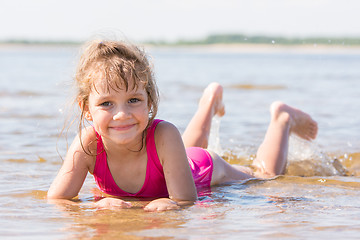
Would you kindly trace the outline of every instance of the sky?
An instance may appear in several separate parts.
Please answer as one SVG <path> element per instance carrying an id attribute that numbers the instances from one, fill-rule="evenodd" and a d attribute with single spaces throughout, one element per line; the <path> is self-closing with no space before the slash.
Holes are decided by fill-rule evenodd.
<path id="1" fill-rule="evenodd" d="M 122 37 L 135 41 L 164 40 L 168 41 L 201 39 L 210 34 L 224 34 L 228 33 L 237 34 L 294 37 L 360 37 L 360 0 L 354 0 L 198 0 L 43 0 L 0 0 L 0 40 L 20 39 L 54 41 L 59 40 L 82 41 L 87 40 L 95 36 Z"/>

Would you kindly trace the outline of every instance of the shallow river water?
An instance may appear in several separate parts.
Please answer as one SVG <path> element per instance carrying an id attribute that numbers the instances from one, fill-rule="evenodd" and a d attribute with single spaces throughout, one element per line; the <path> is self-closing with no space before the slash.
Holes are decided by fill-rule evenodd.
<path id="1" fill-rule="evenodd" d="M 319 137 L 310 143 L 291 136 L 288 169 L 286 175 L 265 181 L 255 180 L 214 187 L 211 192 L 203 195 L 195 205 L 176 211 L 153 213 L 143 212 L 143 202 L 134 202 L 138 207 L 117 211 L 99 210 L 92 207 L 95 186 L 92 176 L 88 176 L 79 196 L 80 202 L 73 204 L 53 204 L 46 201 L 46 192 L 61 165 L 68 144 L 76 132 L 72 129 L 66 131 L 69 140 L 59 136 L 71 108 L 72 78 L 78 56 L 78 47 L 50 46 L 0 46 L 0 181 L 0 239 L 222 239 L 280 239 L 358 239 L 360 232 L 360 100 L 360 49 L 348 48 L 323 48 L 312 46 L 305 48 L 287 48 L 275 46 L 267 48 L 242 47 L 238 48 L 146 48 L 152 57 L 161 94 L 161 102 L 158 117 L 173 122 L 182 132 L 195 110 L 203 89 L 211 82 L 217 81 L 223 85 L 226 114 L 221 120 L 215 119 L 211 147 L 233 164 L 249 165 L 264 135 L 269 119 L 268 107 L 272 101 L 281 100 L 308 112 L 319 122 Z"/>

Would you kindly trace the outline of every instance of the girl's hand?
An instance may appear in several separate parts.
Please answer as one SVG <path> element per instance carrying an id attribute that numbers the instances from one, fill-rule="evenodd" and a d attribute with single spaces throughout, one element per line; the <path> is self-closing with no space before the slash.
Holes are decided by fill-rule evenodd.
<path id="1" fill-rule="evenodd" d="M 158 211 L 175 210 L 180 208 L 180 207 L 176 202 L 168 198 L 162 198 L 151 201 L 148 205 L 147 204 L 144 208 L 145 211 Z"/>
<path id="2" fill-rule="evenodd" d="M 131 208 L 132 206 L 130 202 L 127 202 L 123 200 L 116 198 L 107 197 L 100 200 L 95 203 L 95 206 L 100 209 L 105 209 L 114 210 L 127 208 Z"/>

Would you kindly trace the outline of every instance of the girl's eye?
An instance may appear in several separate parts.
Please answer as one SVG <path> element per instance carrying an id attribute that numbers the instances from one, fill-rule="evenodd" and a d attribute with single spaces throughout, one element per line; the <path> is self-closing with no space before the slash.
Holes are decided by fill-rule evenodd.
<path id="1" fill-rule="evenodd" d="M 99 105 L 105 107 L 111 106 L 111 103 L 109 102 L 104 102 Z"/>
<path id="2" fill-rule="evenodd" d="M 129 103 L 136 103 L 140 101 L 138 98 L 131 98 L 129 101 Z"/>

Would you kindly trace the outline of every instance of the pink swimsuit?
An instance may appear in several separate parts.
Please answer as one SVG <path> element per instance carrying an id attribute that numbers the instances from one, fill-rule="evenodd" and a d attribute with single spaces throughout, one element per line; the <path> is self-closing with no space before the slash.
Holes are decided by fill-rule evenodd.
<path id="1" fill-rule="evenodd" d="M 158 157 L 155 144 L 154 134 L 157 124 L 163 120 L 155 119 L 148 130 L 146 139 L 147 161 L 147 165 L 145 181 L 141 189 L 136 193 L 129 193 L 119 188 L 112 176 L 107 163 L 107 156 L 102 141 L 101 136 L 97 134 L 98 141 L 97 144 L 97 154 L 95 166 L 93 174 L 96 182 L 101 191 L 110 195 L 122 197 L 139 197 L 144 198 L 165 197 L 169 196 L 166 185 L 163 169 Z M 209 153 L 204 149 L 196 147 L 186 148 L 189 163 L 196 186 L 198 190 L 205 190 L 210 188 L 211 176 L 212 178 L 213 164 L 212 159 Z"/>

